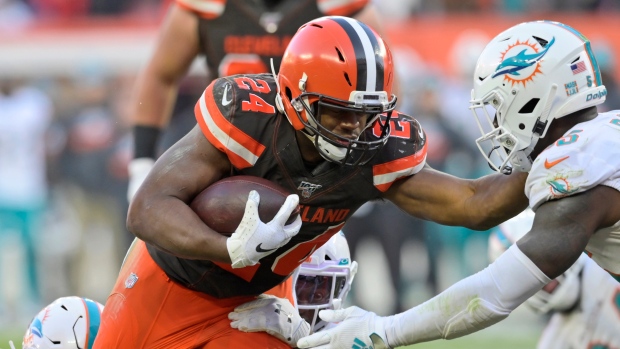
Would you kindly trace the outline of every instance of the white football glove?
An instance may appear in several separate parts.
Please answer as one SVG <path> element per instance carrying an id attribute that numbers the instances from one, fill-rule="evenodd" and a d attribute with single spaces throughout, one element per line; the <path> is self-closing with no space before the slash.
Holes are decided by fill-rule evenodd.
<path id="1" fill-rule="evenodd" d="M 127 194 L 127 198 L 130 203 L 135 194 L 138 190 L 141 185 L 154 165 L 155 161 L 154 159 L 144 157 L 134 159 L 128 164 L 129 181 Z"/>
<path id="2" fill-rule="evenodd" d="M 355 306 L 339 310 L 321 310 L 319 313 L 320 318 L 328 322 L 339 322 L 335 327 L 317 332 L 307 337 L 300 339 L 297 343 L 298 348 L 329 349 L 349 349 L 353 348 L 368 349 L 391 349 L 387 341 L 385 328 L 388 321 L 389 317 L 381 317 L 372 312 L 366 311 L 358 307 Z"/>
<path id="3" fill-rule="evenodd" d="M 301 217 L 298 215 L 295 221 L 289 225 L 285 225 L 287 220 L 298 205 L 299 201 L 298 195 L 294 194 L 289 195 L 280 209 L 273 219 L 268 223 L 263 223 L 260 219 L 258 213 L 258 208 L 260 201 L 260 197 L 257 191 L 253 190 L 249 193 L 243 218 L 235 231 L 227 241 L 227 247 L 233 268 L 241 268 L 257 264 L 260 259 L 272 253 L 278 248 L 289 242 L 291 238 L 299 232 L 302 224 Z"/>
<path id="4" fill-rule="evenodd" d="M 232 321 L 230 326 L 244 332 L 266 332 L 294 347 L 299 339 L 306 336 L 310 333 L 310 326 L 299 314 L 297 310 L 287 299 L 268 295 L 261 295 L 256 300 L 245 303 L 235 308 L 233 312 L 229 313 L 228 318 Z"/>

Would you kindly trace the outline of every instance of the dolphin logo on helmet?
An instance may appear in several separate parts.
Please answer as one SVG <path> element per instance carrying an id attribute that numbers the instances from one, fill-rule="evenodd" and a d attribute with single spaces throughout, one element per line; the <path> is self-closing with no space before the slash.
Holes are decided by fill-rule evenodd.
<path id="1" fill-rule="evenodd" d="M 496 73 L 492 77 L 494 78 L 498 76 L 506 74 L 515 75 L 520 75 L 519 71 L 524 69 L 530 67 L 540 61 L 545 55 L 548 51 L 551 46 L 555 43 L 555 36 L 546 46 L 542 52 L 533 54 L 526 54 L 527 49 L 524 49 L 514 56 L 504 59 L 499 65 L 496 69 Z M 498 71 L 499 70 L 507 67 L 509 68 Z"/>

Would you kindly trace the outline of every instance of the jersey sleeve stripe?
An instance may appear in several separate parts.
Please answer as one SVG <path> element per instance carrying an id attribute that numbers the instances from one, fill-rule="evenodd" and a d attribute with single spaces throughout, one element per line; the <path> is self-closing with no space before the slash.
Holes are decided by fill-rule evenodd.
<path id="1" fill-rule="evenodd" d="M 363 8 L 368 4 L 368 0 L 318 0 L 318 6 L 320 11 L 327 15 L 332 15 L 349 16 L 356 13 Z"/>
<path id="2" fill-rule="evenodd" d="M 212 83 L 205 91 L 196 105 L 195 110 L 197 120 L 204 134 L 211 143 L 219 150 L 226 153 L 232 164 L 236 168 L 241 169 L 253 166 L 265 149 L 265 146 L 256 141 L 235 126 L 223 116 L 212 98 L 205 97 L 212 95 Z"/>
<path id="3" fill-rule="evenodd" d="M 176 4 L 181 7 L 190 11 L 197 13 L 198 15 L 207 19 L 211 19 L 219 17 L 223 13 L 225 8 L 226 0 L 176 0 Z"/>
<path id="4" fill-rule="evenodd" d="M 424 166 L 426 162 L 426 143 L 422 150 L 413 155 L 382 164 L 373 166 L 373 182 L 376 188 L 382 192 L 386 192 L 395 181 L 401 178 L 413 175 L 420 171 Z"/>

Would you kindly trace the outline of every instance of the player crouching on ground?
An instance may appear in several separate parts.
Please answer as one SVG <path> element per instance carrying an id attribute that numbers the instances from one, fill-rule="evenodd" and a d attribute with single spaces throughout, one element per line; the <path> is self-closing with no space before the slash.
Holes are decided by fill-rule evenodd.
<path id="1" fill-rule="evenodd" d="M 326 243 L 312 254 L 292 275 L 293 281 L 294 297 L 298 307 L 294 307 L 287 299 L 261 295 L 256 301 L 249 302 L 238 307 L 228 316 L 231 321 L 231 326 L 245 332 L 257 332 L 264 331 L 295 347 L 298 339 L 323 329 L 330 324 L 322 320 L 318 315 L 319 311 L 325 309 L 340 309 L 351 289 L 353 280 L 357 272 L 358 265 L 356 261 L 351 261 L 349 247 L 344 233 L 340 232 L 335 235 Z"/>

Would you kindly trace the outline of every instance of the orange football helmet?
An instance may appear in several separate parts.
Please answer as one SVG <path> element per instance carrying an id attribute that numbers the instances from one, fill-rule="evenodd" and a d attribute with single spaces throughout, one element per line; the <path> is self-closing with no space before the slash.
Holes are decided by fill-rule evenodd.
<path id="1" fill-rule="evenodd" d="M 296 130 L 300 130 L 313 141 L 321 155 L 327 160 L 347 165 L 359 165 L 367 163 L 385 143 L 390 134 L 389 117 L 396 104 L 396 97 L 392 93 L 394 74 L 392 54 L 386 44 L 376 32 L 363 23 L 349 17 L 329 16 L 313 20 L 300 27 L 285 51 L 277 79 L 279 87 L 277 102 L 279 108 L 286 116 Z M 378 138 L 366 139 L 363 131 L 357 139 L 350 139 L 338 136 L 321 126 L 320 119 L 320 107 L 341 109 L 370 115 L 366 127 L 373 127 L 375 122 L 381 122 L 381 134 Z M 379 115 L 387 112 L 387 118 L 380 119 Z"/>

